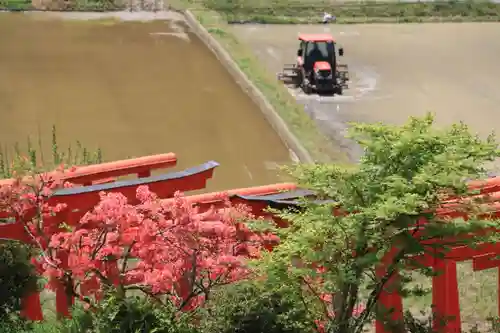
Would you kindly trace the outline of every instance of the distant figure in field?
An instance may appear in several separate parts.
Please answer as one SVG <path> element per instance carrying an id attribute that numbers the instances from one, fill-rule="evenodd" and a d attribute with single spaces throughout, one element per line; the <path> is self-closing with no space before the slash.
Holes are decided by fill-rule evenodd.
<path id="1" fill-rule="evenodd" d="M 324 12 L 322 23 L 325 24 L 329 23 L 333 21 L 335 21 L 336 17 L 328 13 Z"/>

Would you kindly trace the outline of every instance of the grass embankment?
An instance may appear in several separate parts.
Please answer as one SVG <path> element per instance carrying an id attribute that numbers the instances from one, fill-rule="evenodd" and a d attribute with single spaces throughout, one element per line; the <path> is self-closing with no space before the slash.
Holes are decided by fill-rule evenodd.
<path id="1" fill-rule="evenodd" d="M 0 10 L 17 11 L 43 10 L 60 11 L 93 11 L 97 12 L 106 11 L 112 11 L 123 10 L 126 6 L 127 0 L 52 0 L 0 0 Z"/>
<path id="2" fill-rule="evenodd" d="M 184 7 L 188 7 L 198 20 L 208 31 L 227 51 L 245 74 L 265 96 L 277 112 L 314 160 L 323 162 L 334 160 L 341 161 L 345 161 L 345 154 L 336 149 L 329 139 L 320 133 L 315 123 L 303 110 L 303 106 L 299 105 L 286 89 L 281 82 L 277 81 L 276 76 L 265 68 L 249 48 L 232 34 L 230 26 L 217 12 L 209 10 L 198 3 L 192 4 L 185 0 L 177 0 Z"/>
<path id="3" fill-rule="evenodd" d="M 333 13 L 337 18 L 337 23 L 347 24 L 352 23 L 378 23 L 385 22 L 389 23 L 432 22 L 500 21 L 500 4 L 483 1 L 450 1 L 416 2 L 412 3 L 395 1 L 378 2 L 372 1 L 355 1 L 337 2 L 329 0 L 311 0 L 307 1 L 287 0 L 271 0 L 267 1 L 253 0 L 239 0 L 235 1 L 221 0 L 199 0 L 205 8 L 218 12 L 227 22 L 238 23 L 297 24 L 302 23 L 319 23 L 324 12 Z"/>

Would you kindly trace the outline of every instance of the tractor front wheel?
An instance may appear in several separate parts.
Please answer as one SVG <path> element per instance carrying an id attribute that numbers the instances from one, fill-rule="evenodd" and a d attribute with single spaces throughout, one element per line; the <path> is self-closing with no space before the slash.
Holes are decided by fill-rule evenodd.
<path id="1" fill-rule="evenodd" d="M 343 93 L 343 87 L 340 85 L 338 85 L 335 89 L 334 93 L 338 95 L 342 95 Z"/>

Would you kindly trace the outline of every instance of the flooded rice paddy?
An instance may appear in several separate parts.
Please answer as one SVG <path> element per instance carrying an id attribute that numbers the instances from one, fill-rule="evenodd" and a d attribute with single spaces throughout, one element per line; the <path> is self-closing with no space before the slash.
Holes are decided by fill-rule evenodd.
<path id="1" fill-rule="evenodd" d="M 200 40 L 181 22 L 163 21 L 140 22 L 111 20 L 97 21 L 55 19 L 45 14 L 0 13 L 0 114 L 0 142 L 4 145 L 25 142 L 28 135 L 36 137 L 39 132 L 46 147 L 50 146 L 51 126 L 56 125 L 60 145 L 64 147 L 79 140 L 87 147 L 101 147 L 106 161 L 166 152 L 176 152 L 179 159 L 179 168 L 193 166 L 213 159 L 221 164 L 209 189 L 218 189 L 258 185 L 279 181 L 273 166 L 290 161 L 288 151 L 257 108 Z"/>

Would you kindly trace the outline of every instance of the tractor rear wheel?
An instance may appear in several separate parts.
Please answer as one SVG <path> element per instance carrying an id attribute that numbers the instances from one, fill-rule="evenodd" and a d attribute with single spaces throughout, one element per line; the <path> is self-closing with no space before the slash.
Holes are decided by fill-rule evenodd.
<path id="1" fill-rule="evenodd" d="M 312 93 L 312 87 L 309 80 L 306 78 L 304 78 L 302 82 L 302 88 L 304 92 L 304 93 L 308 95 Z"/>
<path id="2" fill-rule="evenodd" d="M 301 82 L 300 73 L 299 71 L 295 71 L 294 74 L 293 78 L 291 82 L 292 85 L 296 88 L 300 86 L 300 80 Z"/>

